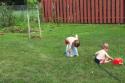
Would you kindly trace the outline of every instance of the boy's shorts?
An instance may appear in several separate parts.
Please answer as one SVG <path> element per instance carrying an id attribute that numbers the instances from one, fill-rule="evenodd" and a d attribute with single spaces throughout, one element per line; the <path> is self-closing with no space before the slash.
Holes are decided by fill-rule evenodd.
<path id="1" fill-rule="evenodd" d="M 99 61 L 96 57 L 95 60 L 95 62 L 98 64 L 100 64 L 100 59 Z"/>

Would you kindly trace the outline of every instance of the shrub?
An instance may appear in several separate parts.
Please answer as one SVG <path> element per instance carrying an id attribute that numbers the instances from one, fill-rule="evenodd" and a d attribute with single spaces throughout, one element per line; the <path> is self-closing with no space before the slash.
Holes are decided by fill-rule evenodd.
<path id="1" fill-rule="evenodd" d="M 0 27 L 6 27 L 14 25 L 14 19 L 13 12 L 11 8 L 11 7 L 8 6 L 4 3 L 2 3 L 0 7 Z"/>

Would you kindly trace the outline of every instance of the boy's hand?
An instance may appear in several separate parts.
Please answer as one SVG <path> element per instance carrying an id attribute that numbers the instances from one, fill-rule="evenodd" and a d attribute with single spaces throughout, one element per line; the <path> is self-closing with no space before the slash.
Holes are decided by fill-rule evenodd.
<path id="1" fill-rule="evenodd" d="M 108 59 L 113 60 L 113 58 L 111 57 Z"/>

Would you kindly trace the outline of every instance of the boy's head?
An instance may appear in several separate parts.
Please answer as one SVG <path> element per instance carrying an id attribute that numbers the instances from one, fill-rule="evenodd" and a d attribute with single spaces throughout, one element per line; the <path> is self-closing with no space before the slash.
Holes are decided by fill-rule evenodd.
<path id="1" fill-rule="evenodd" d="M 107 43 L 103 43 L 102 48 L 103 49 L 106 51 L 108 51 L 109 47 L 109 44 Z"/>
<path id="2" fill-rule="evenodd" d="M 77 47 L 81 46 L 80 45 L 80 41 L 79 40 L 75 40 L 74 42 L 74 46 Z"/>

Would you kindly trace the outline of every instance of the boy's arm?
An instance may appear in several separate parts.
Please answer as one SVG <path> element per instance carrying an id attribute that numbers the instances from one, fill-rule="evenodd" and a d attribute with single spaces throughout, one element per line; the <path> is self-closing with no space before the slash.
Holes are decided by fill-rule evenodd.
<path id="1" fill-rule="evenodd" d="M 106 57 L 107 57 L 112 60 L 114 59 L 112 57 L 107 54 L 109 53 L 106 53 Z"/>

